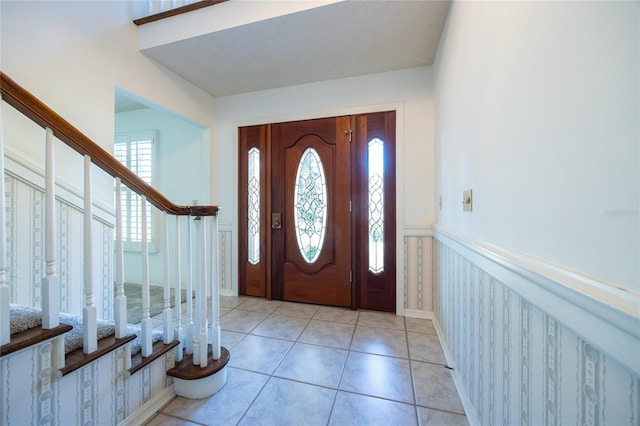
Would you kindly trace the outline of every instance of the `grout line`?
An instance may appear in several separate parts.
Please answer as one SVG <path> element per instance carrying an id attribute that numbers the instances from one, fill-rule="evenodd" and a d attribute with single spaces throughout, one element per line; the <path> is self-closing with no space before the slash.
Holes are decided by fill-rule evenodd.
<path id="1" fill-rule="evenodd" d="M 444 365 L 439 363 L 412 359 L 407 323 L 407 318 L 403 317 L 404 330 L 368 325 L 359 325 L 365 328 L 387 330 L 404 331 L 404 335 L 407 352 L 407 358 L 391 355 L 386 355 L 360 351 L 352 349 L 356 332 L 360 322 L 360 315 L 361 311 L 357 311 L 356 319 L 354 324 L 318 319 L 314 319 L 318 312 L 318 308 L 310 318 L 293 317 L 288 315 L 276 314 L 277 308 L 270 313 L 244 309 L 240 308 L 246 300 L 232 308 L 224 307 L 229 310 L 227 314 L 234 311 L 259 313 L 267 316 L 261 320 L 247 332 L 241 332 L 234 330 L 224 330 L 230 332 L 244 334 L 242 338 L 236 342 L 235 346 L 239 345 L 248 335 L 288 342 L 292 344 L 283 355 L 271 373 L 266 373 L 239 367 L 229 367 L 235 369 L 262 375 L 268 378 L 242 414 L 238 423 L 244 419 L 270 381 L 274 378 L 335 391 L 328 418 L 327 423 L 331 420 L 337 399 L 337 395 L 341 392 L 370 398 L 413 406 L 417 422 L 420 424 L 419 407 L 457 415 L 466 415 L 456 412 L 424 405 L 418 403 L 416 385 L 413 372 L 412 361 L 440 366 Z M 347 390 L 340 389 L 350 357 L 352 353 L 379 356 L 408 362 L 412 391 L 413 403 Z M 327 386 L 284 377 L 277 376 L 276 371 L 282 366 L 284 361 L 297 343 L 345 352 L 345 356 L 336 387 Z M 353 327 L 349 344 L 347 349 L 334 347 L 319 343 L 301 342 L 300 338 L 309 327 L 312 321 L 326 322 L 345 325 Z M 268 336 L 263 336 L 251 333 L 273 315 L 284 317 L 308 320 L 304 327 L 294 340 Z M 158 411 L 164 415 L 198 424 L 200 423 L 184 418 Z M 416 333 L 426 335 L 433 335 L 432 333 L 416 331 L 410 331 Z M 439 337 L 436 333 L 439 342 Z"/>

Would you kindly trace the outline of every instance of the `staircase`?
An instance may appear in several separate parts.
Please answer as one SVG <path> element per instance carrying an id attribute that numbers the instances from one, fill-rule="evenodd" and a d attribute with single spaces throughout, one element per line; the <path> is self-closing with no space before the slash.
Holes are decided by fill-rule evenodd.
<path id="1" fill-rule="evenodd" d="M 3 379 L 0 424 L 57 424 L 67 422 L 101 424 L 138 423 L 176 394 L 192 398 L 201 398 L 217 392 L 226 382 L 226 367 L 230 353 L 220 345 L 217 206 L 176 206 L 73 126 L 6 75 L 0 71 L 1 100 L 44 130 L 45 169 L 42 177 L 43 183 L 33 182 L 15 166 L 5 169 L 5 158 L 4 131 L 0 141 L 0 169 L 2 173 L 0 205 L 0 367 Z M 97 171 L 112 178 L 116 195 L 125 186 L 139 196 L 142 204 L 141 299 L 142 321 L 137 329 L 127 324 L 127 300 L 124 290 L 123 242 L 121 196 L 116 196 L 114 224 L 96 216 L 93 183 Z M 150 315 L 149 262 L 146 208 L 148 202 L 161 213 L 164 268 L 161 335 L 154 331 Z M 82 226 L 67 225 L 67 231 L 82 235 L 82 288 L 61 290 L 59 271 L 67 271 L 61 260 L 69 264 L 69 253 L 59 253 L 58 235 L 62 226 L 57 209 L 76 211 Z M 84 173 L 82 193 L 67 196 L 58 192 L 61 186 L 55 171 L 56 151 L 61 143 L 76 151 Z M 13 187 L 28 185 L 42 211 L 41 226 L 33 227 L 34 236 L 24 234 L 18 225 L 20 212 L 7 202 L 14 203 Z M 40 323 L 24 331 L 11 334 L 10 304 L 17 303 L 17 286 L 32 285 L 30 291 L 38 306 L 26 306 Z M 40 251 L 32 270 L 42 270 L 41 280 L 29 284 L 17 265 L 22 265 L 6 244 L 14 244 L 16 239 L 33 240 Z M 103 280 L 95 277 L 96 251 L 104 260 L 114 258 L 115 271 L 103 265 Z M 82 293 L 82 306 L 70 315 L 60 310 L 70 308 L 67 298 L 76 293 Z M 185 319 L 181 311 L 183 287 L 189 295 L 195 292 L 195 305 L 188 303 Z M 79 347 L 68 349 L 71 333 L 81 336 Z M 170 292 L 173 288 L 176 310 L 170 307 Z M 187 253 L 181 253 L 181 239 L 186 241 Z M 133 340 L 141 350 L 132 356 Z M 181 274 L 183 264 L 188 266 L 187 277 Z M 96 236 L 97 221 L 104 232 Z M 8 181 L 12 189 L 8 193 L 4 183 Z M 30 400 L 32 410 L 23 409 Z M 169 239 L 176 243 L 170 252 Z"/>

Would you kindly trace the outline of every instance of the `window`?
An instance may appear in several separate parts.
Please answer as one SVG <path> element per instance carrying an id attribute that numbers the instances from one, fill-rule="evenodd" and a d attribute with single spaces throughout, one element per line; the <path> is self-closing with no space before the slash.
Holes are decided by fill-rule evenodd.
<path id="1" fill-rule="evenodd" d="M 115 158 L 135 173 L 148 184 L 154 185 L 155 166 L 155 148 L 156 131 L 142 131 L 141 132 L 125 133 L 116 135 L 114 146 L 114 154 Z M 139 250 L 142 238 L 142 214 L 141 197 L 122 184 L 121 193 L 115 196 L 121 196 L 123 224 L 123 240 L 125 250 Z M 155 209 L 147 202 L 147 231 L 150 251 L 157 251 L 156 242 L 156 217 L 152 213 Z"/>

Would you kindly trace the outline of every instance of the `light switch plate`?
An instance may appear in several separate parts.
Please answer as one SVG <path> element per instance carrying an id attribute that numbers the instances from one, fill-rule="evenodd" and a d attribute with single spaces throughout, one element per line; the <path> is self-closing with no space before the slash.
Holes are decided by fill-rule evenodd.
<path id="1" fill-rule="evenodd" d="M 463 191 L 463 211 L 472 211 L 472 190 L 470 189 L 468 190 Z"/>

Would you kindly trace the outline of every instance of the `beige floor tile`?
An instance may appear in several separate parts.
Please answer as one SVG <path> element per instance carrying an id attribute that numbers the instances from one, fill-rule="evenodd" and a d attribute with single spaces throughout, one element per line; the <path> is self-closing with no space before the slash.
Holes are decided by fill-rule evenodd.
<path id="1" fill-rule="evenodd" d="M 287 302 L 283 302 L 282 305 L 273 313 L 278 315 L 289 316 L 301 318 L 306 318 L 310 319 L 314 316 L 318 309 L 318 305 L 312 305 L 308 304 Z"/>
<path id="2" fill-rule="evenodd" d="M 407 331 L 411 331 L 413 332 L 433 334 L 433 335 L 437 334 L 432 320 L 423 319 L 406 317 L 405 322 Z"/>
<path id="3" fill-rule="evenodd" d="M 239 341 L 243 339 L 246 335 L 245 333 L 241 333 L 225 330 L 221 330 L 221 344 L 228 349 L 233 348 Z"/>
<path id="4" fill-rule="evenodd" d="M 342 349 L 349 349 L 355 327 L 352 325 L 325 321 L 311 320 L 303 332 L 297 340 L 301 342 L 327 346 Z"/>
<path id="5" fill-rule="evenodd" d="M 355 325 L 359 316 L 359 312 L 346 308 L 331 307 L 325 306 L 320 306 L 317 311 L 313 318 L 315 320 L 319 320 L 328 321 L 347 324 L 351 324 Z"/>
<path id="6" fill-rule="evenodd" d="M 165 414 L 158 413 L 154 417 L 144 424 L 146 426 L 195 426 L 198 424 L 181 419 L 165 415 Z"/>
<path id="7" fill-rule="evenodd" d="M 336 394 L 335 390 L 292 381 L 279 378 L 272 377 L 247 412 L 239 425 L 254 426 L 266 425 L 293 426 L 311 426 L 315 425 L 322 426 L 326 425 L 329 419 L 333 402 Z"/>
<path id="8" fill-rule="evenodd" d="M 377 328 L 382 328 L 398 330 L 405 330 L 405 326 L 404 317 L 389 313 L 366 311 L 361 311 L 356 325 Z"/>
<path id="9" fill-rule="evenodd" d="M 255 328 L 251 332 L 251 334 L 287 340 L 295 341 L 305 328 L 309 321 L 308 319 L 304 318 L 289 317 L 277 315 L 270 315 Z"/>
<path id="10" fill-rule="evenodd" d="M 251 335 L 248 335 L 243 339 L 230 350 L 230 360 L 228 365 L 230 366 L 266 374 L 272 374 L 280 363 L 293 344 L 293 342 L 277 339 Z"/>
<path id="11" fill-rule="evenodd" d="M 228 372 L 228 379 L 224 387 L 213 396 L 203 399 L 190 399 L 178 397 L 160 412 L 165 414 L 183 418 L 203 424 L 213 424 L 215 418 L 215 424 L 228 425 L 238 423 L 255 398 L 263 388 L 270 376 L 229 367 Z"/>
<path id="12" fill-rule="evenodd" d="M 414 400 L 409 363 L 409 361 L 400 359 L 377 355 L 354 352 L 349 352 L 343 375 L 339 388 L 341 390 L 413 404 Z"/>
<path id="13" fill-rule="evenodd" d="M 350 349 L 354 351 L 390 356 L 401 358 L 408 358 L 408 354 L 406 332 L 397 330 L 357 326 L 355 331 Z"/>
<path id="14" fill-rule="evenodd" d="M 300 343 L 296 343 L 287 354 L 273 375 L 293 380 L 326 387 L 337 388 L 340 380 L 347 355 L 347 351 L 338 349 Z"/>
<path id="15" fill-rule="evenodd" d="M 163 425 L 227 424 L 260 425 L 364 425 L 368 426 L 411 425 L 468 425 L 449 370 L 443 367 L 446 361 L 432 321 L 419 318 L 407 318 L 388 313 L 354 310 L 289 302 L 269 301 L 260 298 L 222 296 L 220 300 L 221 341 L 230 352 L 228 383 L 215 395 L 201 400 L 191 400 L 178 397 L 147 423 L 152 426 Z M 162 328 L 162 314 L 152 319 L 157 330 Z M 186 332 L 186 313 L 181 318 Z"/>
<path id="16" fill-rule="evenodd" d="M 272 301 L 262 298 L 256 298 L 252 297 L 250 298 L 246 298 L 244 302 L 237 309 L 248 311 L 261 312 L 271 314 L 283 304 L 279 301 Z"/>
<path id="17" fill-rule="evenodd" d="M 337 396 L 329 423 L 330 426 L 347 426 L 354 425 L 381 426 L 396 425 L 409 426 L 417 424 L 416 413 L 415 407 L 412 405 L 361 395 L 354 394 L 340 391 Z"/>
<path id="18" fill-rule="evenodd" d="M 407 336 L 409 344 L 409 348 L 410 358 L 413 360 L 423 361 L 445 365 L 446 361 L 437 335 L 409 332 L 407 332 Z"/>
<path id="19" fill-rule="evenodd" d="M 219 302 L 221 307 L 234 308 L 236 308 L 246 301 L 246 298 L 242 297 L 220 296 L 220 302 Z"/>
<path id="20" fill-rule="evenodd" d="M 263 313 L 237 310 L 233 310 L 220 319 L 221 328 L 225 330 L 244 333 L 248 333 L 256 327 L 261 322 L 269 315 Z"/>
<path id="21" fill-rule="evenodd" d="M 444 410 L 461 414 L 465 414 L 457 393 L 450 371 L 444 366 L 416 361 L 411 361 L 411 368 L 413 376 L 416 398 L 416 403 L 421 406 Z"/>
<path id="22" fill-rule="evenodd" d="M 418 407 L 419 424 L 422 426 L 468 426 L 468 422 L 466 416 L 427 408 L 423 407 Z"/>

